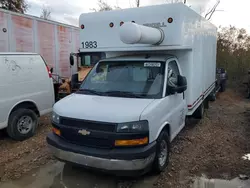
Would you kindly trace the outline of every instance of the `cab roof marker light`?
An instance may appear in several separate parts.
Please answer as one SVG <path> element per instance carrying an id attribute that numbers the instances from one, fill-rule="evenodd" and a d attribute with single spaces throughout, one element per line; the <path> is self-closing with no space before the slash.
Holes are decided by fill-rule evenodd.
<path id="1" fill-rule="evenodd" d="M 114 27 L 114 23 L 112 22 L 108 25 L 112 28 Z"/>
<path id="2" fill-rule="evenodd" d="M 158 28 L 154 28 L 146 26 L 136 24 L 136 23 L 129 22 L 125 22 L 120 28 L 120 39 L 123 43 L 128 44 L 145 44 L 158 45 L 162 43 L 164 39 L 164 33 L 162 29 Z"/>
<path id="3" fill-rule="evenodd" d="M 172 23 L 173 22 L 173 18 L 171 17 L 168 18 L 168 23 Z"/>

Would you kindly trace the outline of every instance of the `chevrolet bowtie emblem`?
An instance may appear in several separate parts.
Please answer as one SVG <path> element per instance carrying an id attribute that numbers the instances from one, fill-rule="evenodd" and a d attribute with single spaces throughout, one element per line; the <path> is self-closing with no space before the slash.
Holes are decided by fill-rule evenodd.
<path id="1" fill-rule="evenodd" d="M 88 135 L 90 135 L 90 132 L 84 129 L 83 130 L 79 130 L 78 133 L 85 136 Z"/>

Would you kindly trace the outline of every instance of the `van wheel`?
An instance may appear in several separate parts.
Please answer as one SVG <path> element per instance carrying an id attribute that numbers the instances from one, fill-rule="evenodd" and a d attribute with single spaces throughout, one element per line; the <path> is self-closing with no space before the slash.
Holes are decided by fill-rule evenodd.
<path id="1" fill-rule="evenodd" d="M 11 113 L 8 124 L 7 131 L 8 135 L 13 139 L 18 141 L 22 141 L 31 137 L 34 135 L 38 124 L 38 118 L 34 111 L 27 109 L 20 108 L 15 111 Z"/>
<path id="2" fill-rule="evenodd" d="M 204 102 L 201 103 L 201 104 L 196 110 L 193 115 L 194 118 L 197 119 L 202 119 L 204 115 L 205 107 L 204 106 Z"/>
<path id="3" fill-rule="evenodd" d="M 166 168 L 169 162 L 169 160 L 170 144 L 169 137 L 166 131 L 162 131 L 157 140 L 156 153 L 155 159 L 153 163 L 153 171 L 158 174 L 164 171 Z"/>

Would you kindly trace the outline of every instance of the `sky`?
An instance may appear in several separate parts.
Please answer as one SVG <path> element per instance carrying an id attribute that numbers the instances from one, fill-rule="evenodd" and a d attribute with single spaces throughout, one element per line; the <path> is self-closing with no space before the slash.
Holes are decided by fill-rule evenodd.
<path id="1" fill-rule="evenodd" d="M 94 8 L 98 8 L 98 0 L 26 0 L 30 6 L 30 7 L 27 13 L 28 14 L 36 16 L 40 16 L 43 6 L 49 7 L 51 10 L 51 19 L 57 21 L 68 24 L 78 26 L 78 18 L 81 13 L 92 12 Z M 247 20 L 250 19 L 250 0 L 222 0 L 218 7 L 211 20 L 211 22 L 217 26 L 227 26 L 232 25 L 240 28 L 244 28 L 250 31 L 250 22 Z M 214 5 L 217 0 L 187 0 L 187 4 L 193 9 L 198 12 L 204 15 L 206 11 Z M 135 6 L 134 0 L 103 0 L 113 7 L 118 6 L 122 8 L 129 8 Z M 176 1 L 174 0 L 141 0 L 141 6 L 145 6 L 164 3 L 167 1 Z"/>

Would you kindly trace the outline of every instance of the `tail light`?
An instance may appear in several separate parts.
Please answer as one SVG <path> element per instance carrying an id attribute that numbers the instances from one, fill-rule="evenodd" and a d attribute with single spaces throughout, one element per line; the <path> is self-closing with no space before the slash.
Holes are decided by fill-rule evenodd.
<path id="1" fill-rule="evenodd" d="M 46 67 L 48 72 L 49 78 L 52 78 L 52 73 L 51 73 L 49 68 L 46 64 Z"/>

